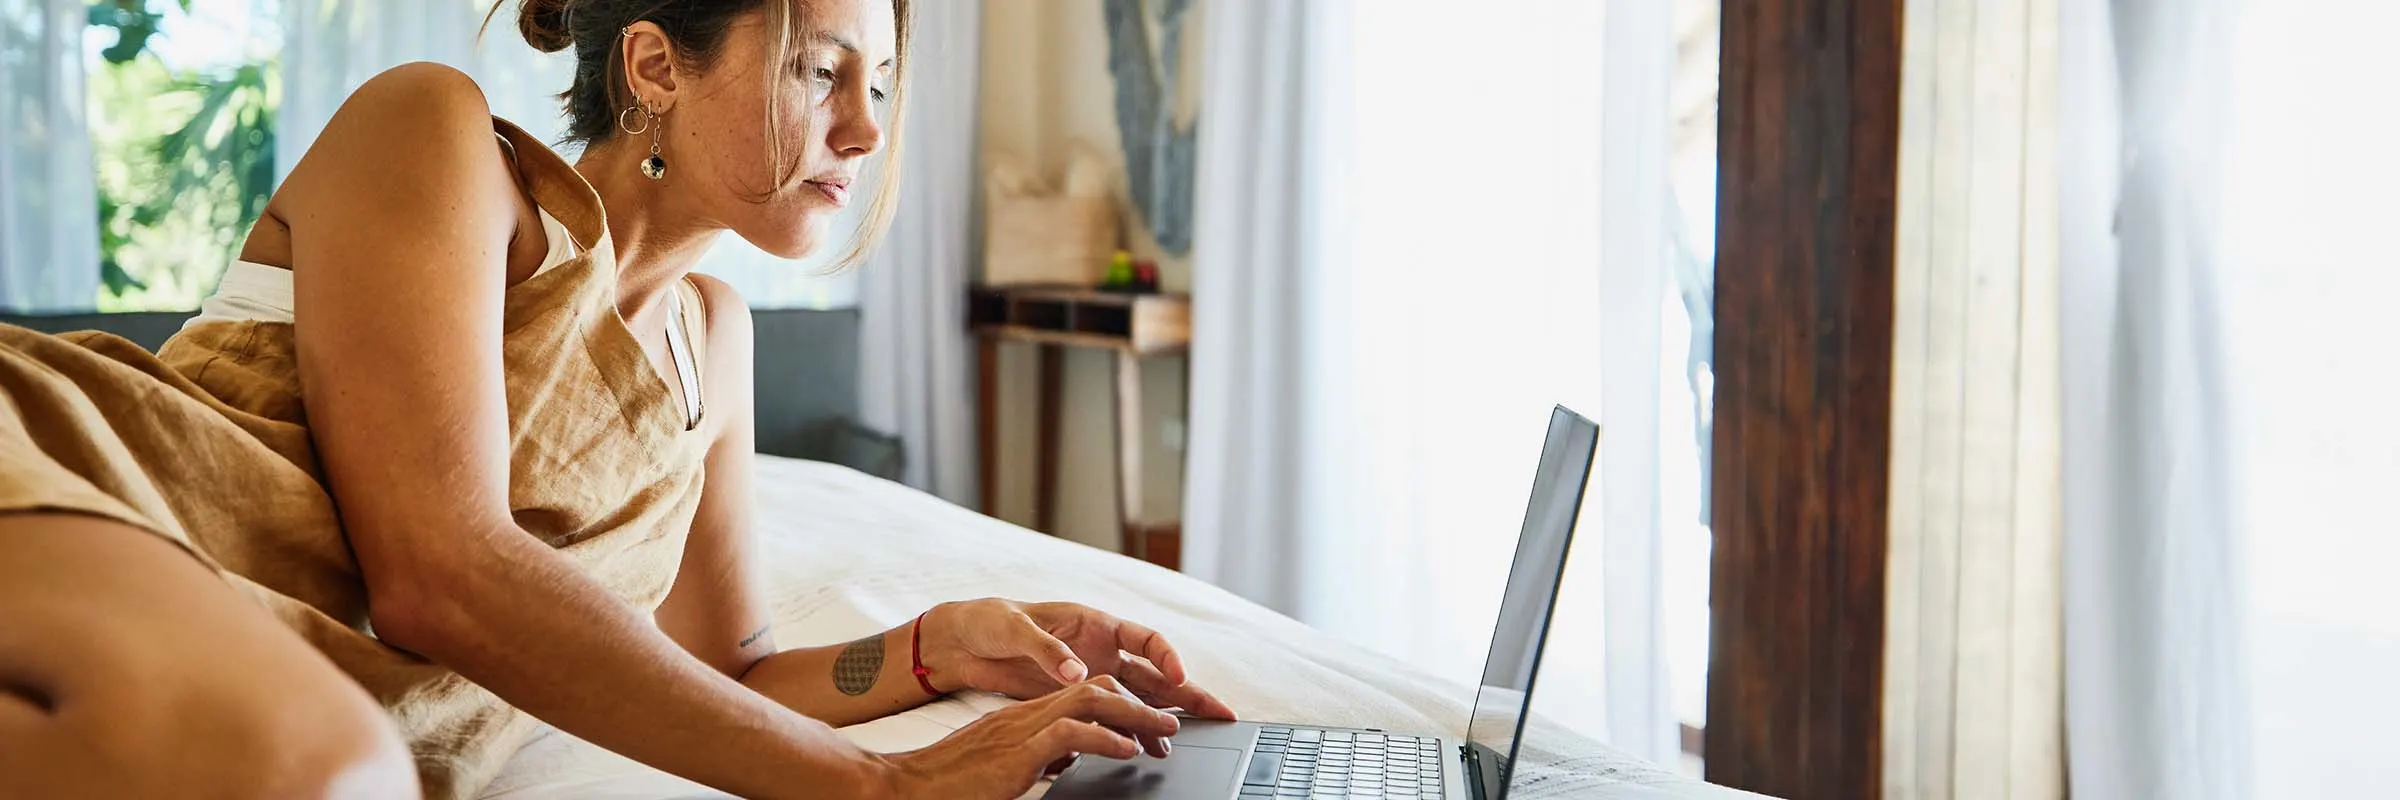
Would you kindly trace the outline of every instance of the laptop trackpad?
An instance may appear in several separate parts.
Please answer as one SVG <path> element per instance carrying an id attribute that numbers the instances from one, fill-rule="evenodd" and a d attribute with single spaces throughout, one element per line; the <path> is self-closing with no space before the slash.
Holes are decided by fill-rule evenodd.
<path id="1" fill-rule="evenodd" d="M 1062 776 L 1045 796 L 1046 800 L 1130 800 L 1138 797 L 1153 800 L 1219 800 L 1232 796 L 1242 751 L 1231 749 L 1178 745 L 1167 759 L 1140 757 L 1127 761 L 1086 756 Z"/>

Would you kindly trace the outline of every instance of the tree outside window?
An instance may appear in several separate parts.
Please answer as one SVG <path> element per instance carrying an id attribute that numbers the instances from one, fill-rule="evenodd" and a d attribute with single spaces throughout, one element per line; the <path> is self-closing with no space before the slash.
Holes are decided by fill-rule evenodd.
<path id="1" fill-rule="evenodd" d="M 87 116 L 97 169 L 102 282 L 96 306 L 103 311 L 189 310 L 211 290 L 265 206 L 274 185 L 275 119 L 282 99 L 275 0 L 95 0 L 89 5 L 86 44 L 89 80 Z"/>

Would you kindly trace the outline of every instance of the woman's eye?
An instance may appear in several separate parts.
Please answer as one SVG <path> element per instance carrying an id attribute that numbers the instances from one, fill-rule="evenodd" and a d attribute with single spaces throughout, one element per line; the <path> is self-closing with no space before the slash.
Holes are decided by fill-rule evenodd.
<path id="1" fill-rule="evenodd" d="M 814 71 L 814 78 L 818 81 L 824 83 L 831 83 L 835 81 L 837 77 L 836 73 L 832 69 L 820 67 Z"/>
<path id="2" fill-rule="evenodd" d="M 879 88 L 870 89 L 870 95 L 873 101 L 880 104 L 887 102 L 888 97 L 885 91 Z"/>

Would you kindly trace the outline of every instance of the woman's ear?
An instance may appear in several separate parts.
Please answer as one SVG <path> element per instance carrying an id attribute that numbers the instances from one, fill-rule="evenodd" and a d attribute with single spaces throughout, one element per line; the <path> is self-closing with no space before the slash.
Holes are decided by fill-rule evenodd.
<path id="1" fill-rule="evenodd" d="M 619 41 L 621 62 L 625 65 L 625 79 L 633 95 L 653 113 L 664 114 L 674 107 L 678 83 L 675 68 L 678 59 L 672 41 L 655 22 L 639 21 L 626 28 Z"/>

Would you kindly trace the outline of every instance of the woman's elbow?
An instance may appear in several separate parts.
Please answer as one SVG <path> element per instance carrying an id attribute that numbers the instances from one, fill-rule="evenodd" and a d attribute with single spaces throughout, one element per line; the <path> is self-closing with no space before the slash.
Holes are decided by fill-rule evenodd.
<path id="1" fill-rule="evenodd" d="M 473 647 L 477 637 L 472 614 L 468 612 L 468 598 L 460 596 L 469 581 L 454 581 L 445 586 L 443 581 L 417 578 L 400 578 L 377 581 L 370 580 L 368 586 L 368 606 L 370 633 L 386 645 L 439 662 L 446 662 Z"/>

